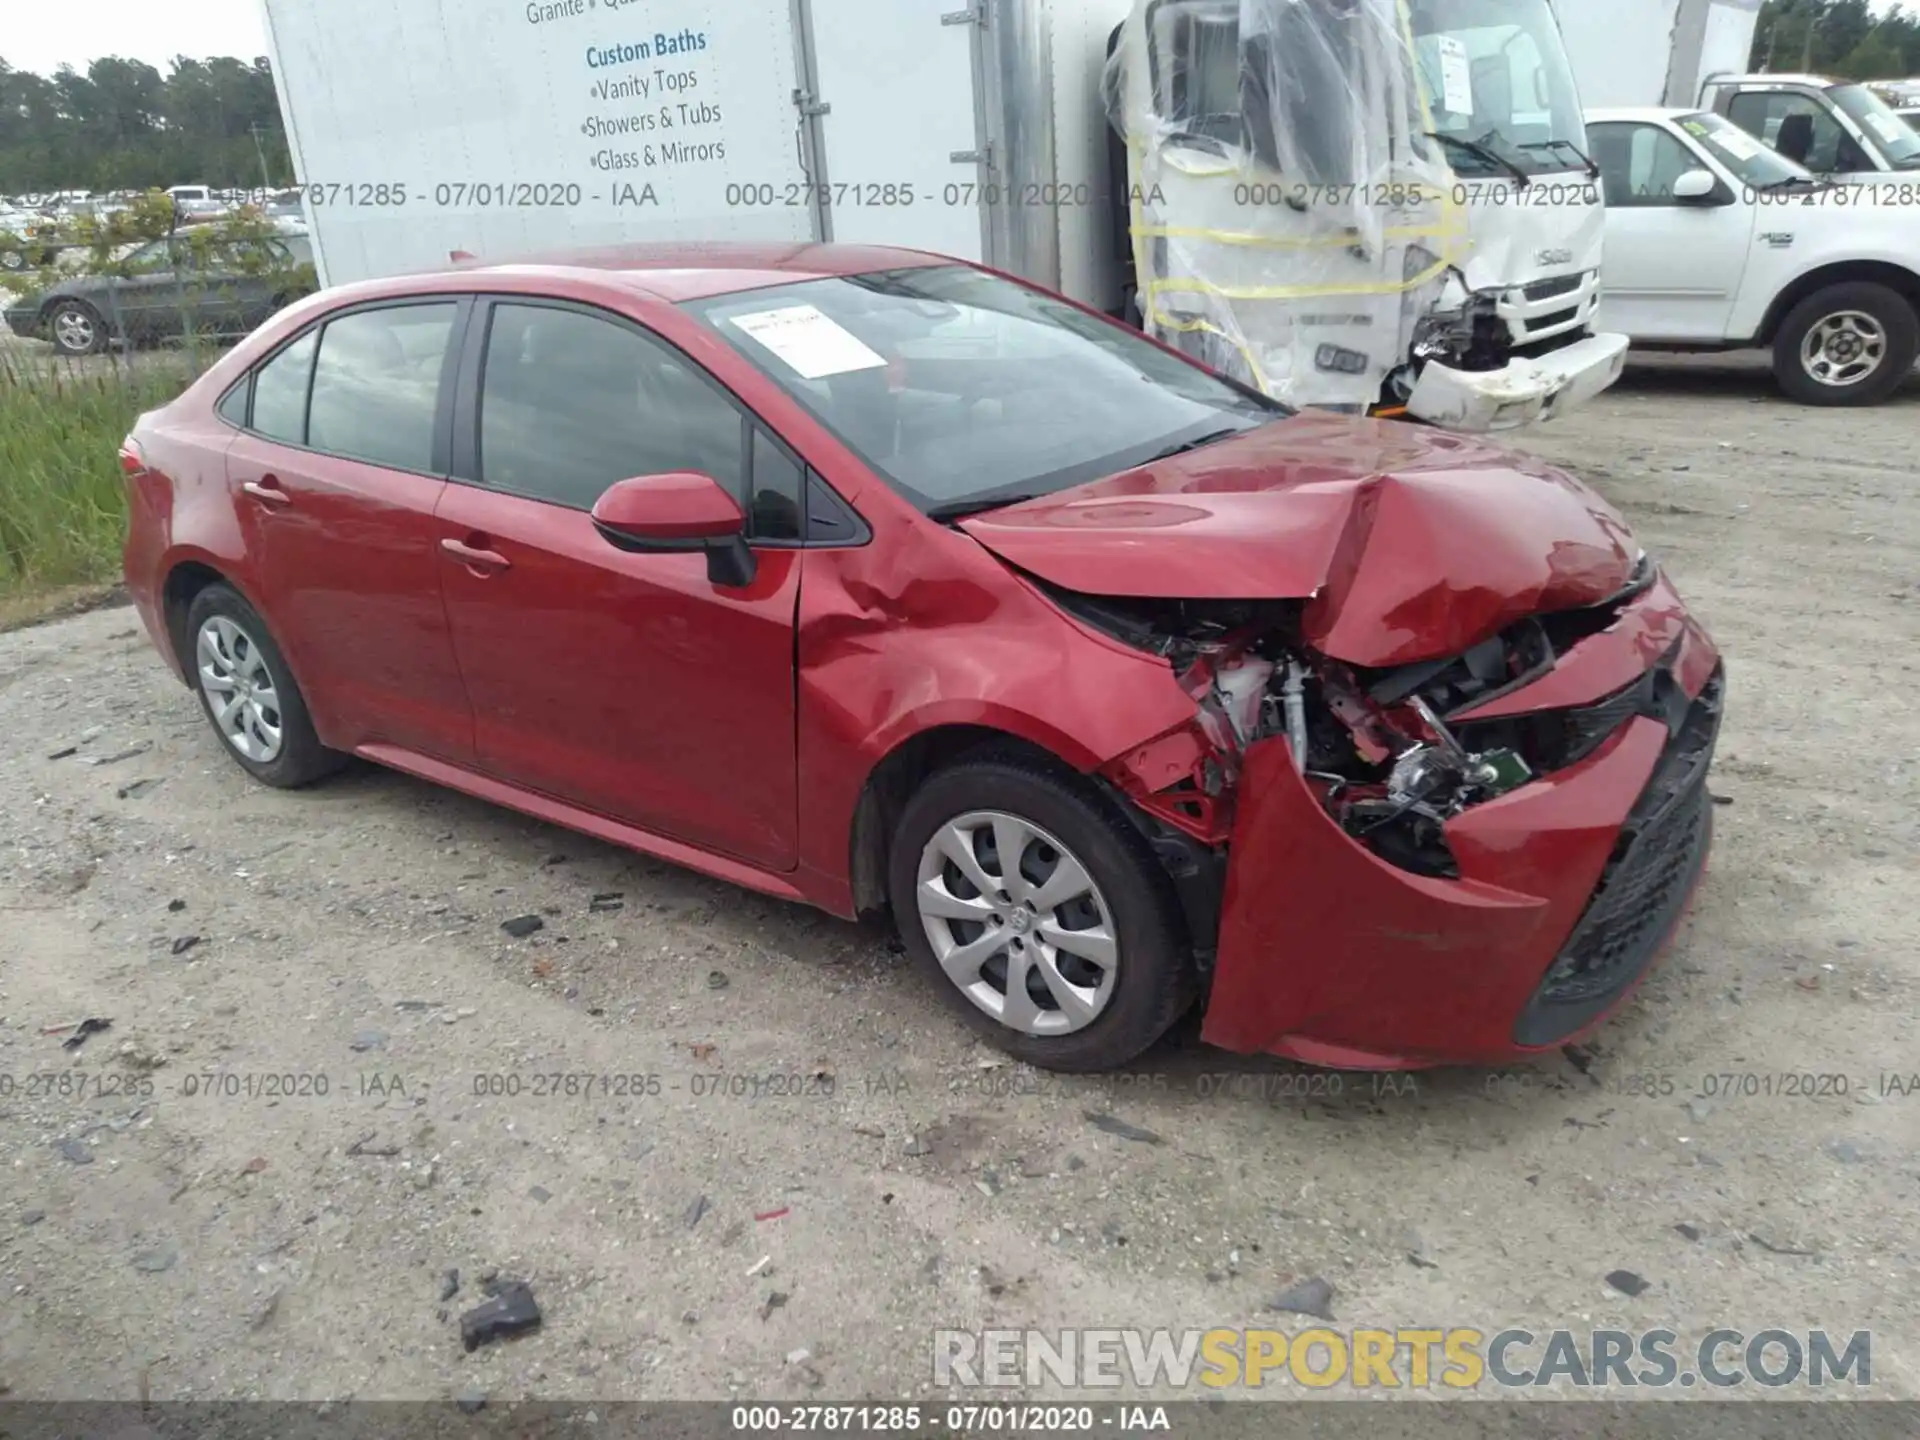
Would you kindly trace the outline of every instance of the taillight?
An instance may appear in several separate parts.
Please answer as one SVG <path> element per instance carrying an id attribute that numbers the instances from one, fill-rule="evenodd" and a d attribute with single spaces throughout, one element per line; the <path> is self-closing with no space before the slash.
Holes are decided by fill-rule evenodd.
<path id="1" fill-rule="evenodd" d="M 144 453 L 138 442 L 130 435 L 124 440 L 119 452 L 120 465 L 125 476 L 131 479 L 141 478 L 149 474 L 149 468 L 145 460 Z"/>

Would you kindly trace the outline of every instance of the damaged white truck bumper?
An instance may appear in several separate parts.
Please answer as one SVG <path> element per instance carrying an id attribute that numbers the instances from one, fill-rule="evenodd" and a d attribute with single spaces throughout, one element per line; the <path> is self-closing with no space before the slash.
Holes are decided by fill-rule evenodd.
<path id="1" fill-rule="evenodd" d="M 1469 372 L 1428 361 L 1406 402 L 1409 417 L 1458 432 L 1479 433 L 1512 430 L 1576 408 L 1611 387 L 1622 373 L 1629 342 L 1625 335 L 1598 333 L 1535 359 L 1516 359 L 1499 370 Z"/>

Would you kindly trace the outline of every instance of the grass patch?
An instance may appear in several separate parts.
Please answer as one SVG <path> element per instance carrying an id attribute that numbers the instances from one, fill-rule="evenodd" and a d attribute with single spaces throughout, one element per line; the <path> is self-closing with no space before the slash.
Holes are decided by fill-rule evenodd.
<path id="1" fill-rule="evenodd" d="M 131 364 L 109 357 L 78 366 L 21 353 L 0 353 L 0 602 L 16 614 L 38 595 L 110 580 L 118 574 L 126 524 L 125 492 L 117 457 L 120 444 L 140 414 L 173 400 L 191 380 L 192 366 L 167 362 Z"/>

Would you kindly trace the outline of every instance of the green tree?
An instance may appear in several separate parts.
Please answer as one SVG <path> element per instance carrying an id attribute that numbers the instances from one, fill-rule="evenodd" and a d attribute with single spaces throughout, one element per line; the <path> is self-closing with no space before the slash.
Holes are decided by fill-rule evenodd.
<path id="1" fill-rule="evenodd" d="M 1809 69 L 1846 78 L 1865 80 L 1897 79 L 1920 75 L 1920 19 L 1899 5 L 1885 15 L 1875 16 L 1868 0 L 1763 0 L 1749 63 L 1754 70 L 1781 72 Z"/>
<path id="2" fill-rule="evenodd" d="M 292 166 L 281 123 L 272 72 L 266 60 L 175 58 L 166 76 L 143 62 L 107 57 L 92 62 L 84 73 L 65 66 L 51 78 L 16 70 L 0 58 L 0 195 L 64 189 L 131 190 L 195 183 L 234 187 L 293 183 Z"/>

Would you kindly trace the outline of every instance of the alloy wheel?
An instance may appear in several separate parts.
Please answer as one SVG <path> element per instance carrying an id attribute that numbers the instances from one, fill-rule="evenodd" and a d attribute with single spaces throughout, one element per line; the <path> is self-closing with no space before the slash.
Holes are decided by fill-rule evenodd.
<path id="1" fill-rule="evenodd" d="M 82 353 L 90 351 L 94 348 L 96 337 L 94 324 L 90 317 L 76 309 L 67 309 L 54 318 L 55 336 L 61 348 L 73 353 Z"/>
<path id="2" fill-rule="evenodd" d="M 282 715 L 275 680 L 255 639 L 228 616 L 214 615 L 202 625 L 197 638 L 196 651 L 199 682 L 215 726 L 228 745 L 243 758 L 259 764 L 271 764 L 279 755 L 283 745 Z"/>
<path id="3" fill-rule="evenodd" d="M 1862 311 L 1842 311 L 1824 317 L 1809 328 L 1801 347 L 1801 362 L 1808 376 L 1823 385 L 1837 387 L 1854 385 L 1873 375 L 1886 360 L 1889 339 L 1880 320 Z"/>
<path id="4" fill-rule="evenodd" d="M 1108 904 L 1086 866 L 1054 836 L 1025 819 L 1000 811 L 977 811 L 960 816 L 937 829 L 924 848 L 918 869 L 916 908 L 938 964 L 969 1001 L 1004 1026 L 1028 1036 L 1059 1036 L 1081 1031 L 1098 1019 L 1111 1001 L 1118 972 L 1118 943 Z"/>

